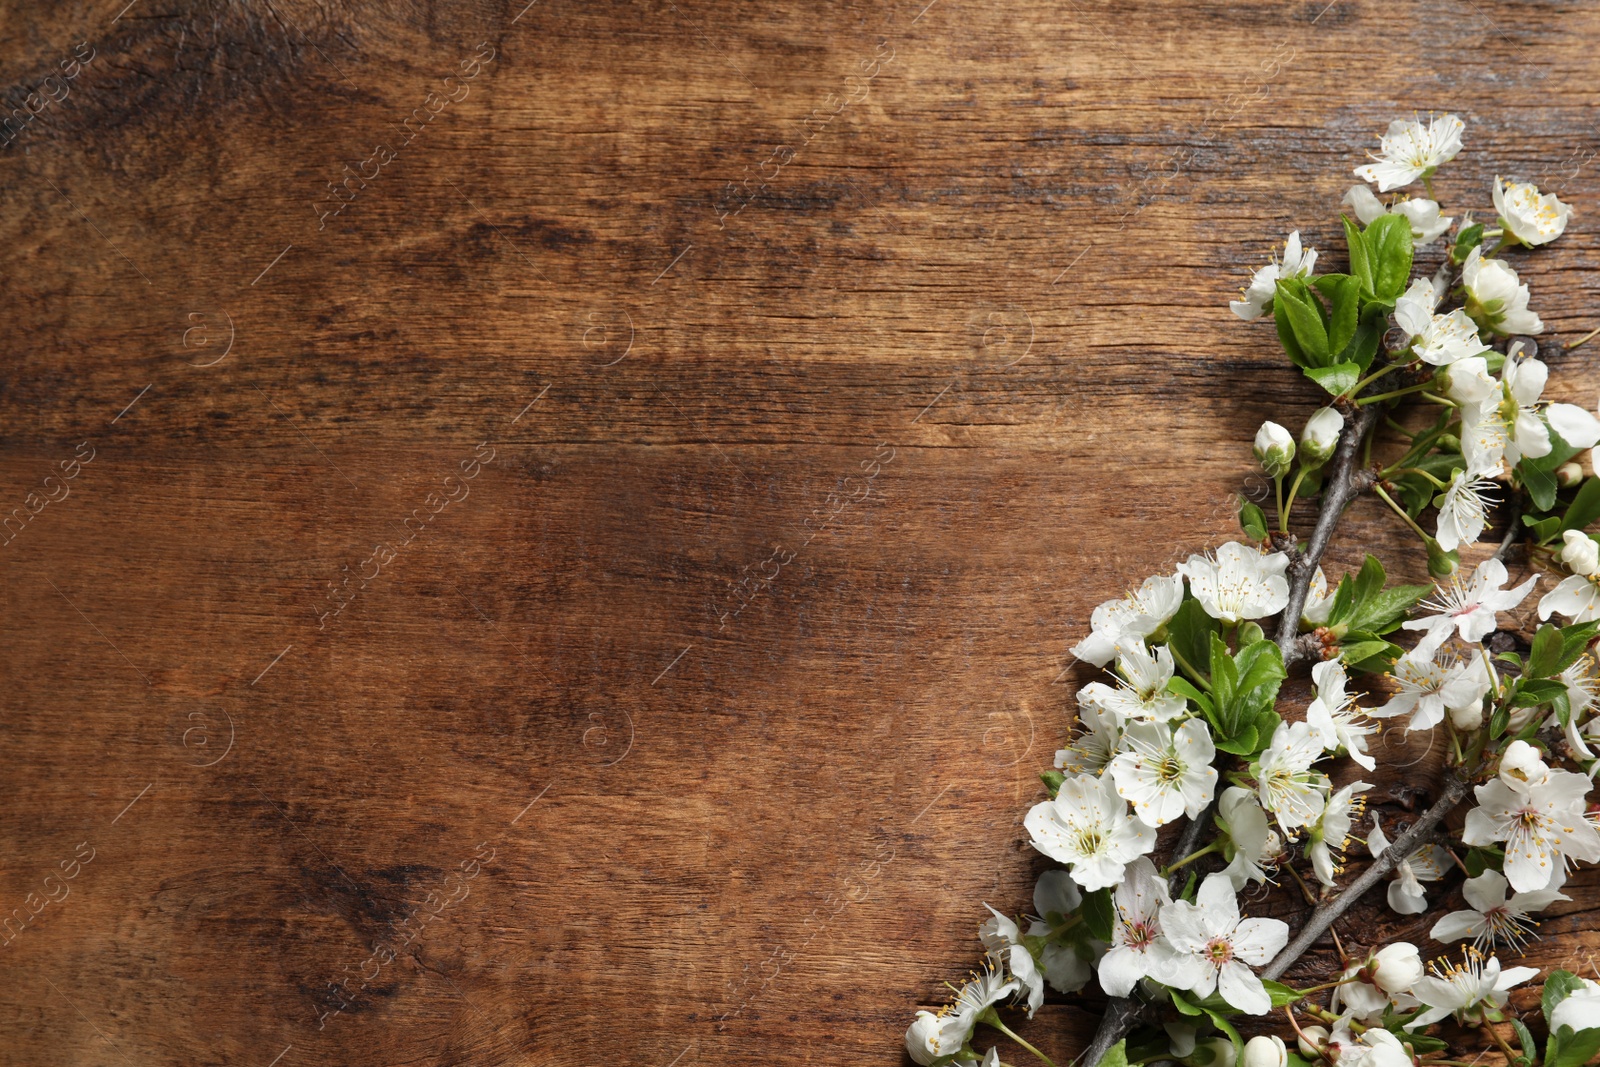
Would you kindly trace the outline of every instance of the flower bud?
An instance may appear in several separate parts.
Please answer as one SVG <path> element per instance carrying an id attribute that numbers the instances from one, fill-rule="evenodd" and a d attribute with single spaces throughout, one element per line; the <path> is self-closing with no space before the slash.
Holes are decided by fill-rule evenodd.
<path id="1" fill-rule="evenodd" d="M 1181 1061 L 1189 1067 L 1235 1067 L 1236 1058 L 1232 1042 L 1224 1038 L 1214 1037 L 1198 1042 L 1192 1054 Z"/>
<path id="2" fill-rule="evenodd" d="M 1316 1025 L 1308 1025 L 1301 1028 L 1298 1040 L 1298 1046 L 1302 1056 L 1309 1060 L 1313 1060 L 1319 1057 L 1321 1049 L 1326 1046 L 1329 1036 L 1329 1031 L 1324 1027 Z"/>
<path id="3" fill-rule="evenodd" d="M 1428 568 L 1430 576 L 1437 578 L 1449 577 L 1459 570 L 1459 559 L 1458 550 L 1445 550 L 1432 538 L 1428 538 L 1426 542 L 1428 557 Z"/>
<path id="4" fill-rule="evenodd" d="M 1503 754 L 1498 774 L 1501 781 L 1515 790 L 1523 792 L 1546 781 L 1550 773 L 1550 769 L 1543 759 L 1540 750 L 1522 740 L 1515 740 L 1510 743 Z"/>
<path id="5" fill-rule="evenodd" d="M 1570 462 L 1559 467 L 1555 473 L 1559 488 L 1570 488 L 1579 484 L 1584 478 L 1582 466 L 1576 462 Z"/>
<path id="6" fill-rule="evenodd" d="M 1244 1067 L 1287 1067 L 1287 1052 L 1283 1040 L 1275 1035 L 1258 1035 L 1250 1039 L 1246 1044 L 1244 1050 Z"/>
<path id="7" fill-rule="evenodd" d="M 1478 702 L 1449 707 L 1448 712 L 1452 724 L 1457 729 L 1463 731 L 1475 730 L 1482 726 L 1485 718 L 1481 698 Z"/>
<path id="8" fill-rule="evenodd" d="M 1330 407 L 1325 407 L 1314 413 L 1308 420 L 1301 435 L 1300 452 L 1302 463 L 1309 467 L 1319 466 L 1327 461 L 1335 451 L 1344 423 L 1344 418 L 1340 412 Z"/>
<path id="9" fill-rule="evenodd" d="M 1600 547 L 1589 535 L 1578 530 L 1569 530 L 1564 533 L 1564 545 L 1560 555 L 1563 563 L 1575 574 L 1587 577 L 1593 575 L 1600 570 Z"/>
<path id="10" fill-rule="evenodd" d="M 1410 943 L 1396 942 L 1378 951 L 1373 958 L 1373 982 L 1383 991 L 1390 994 L 1407 992 L 1416 980 L 1424 976 L 1424 966 L 1418 949 Z"/>
<path id="11" fill-rule="evenodd" d="M 1275 478 L 1282 477 L 1289 469 L 1295 454 L 1295 442 L 1286 429 L 1275 422 L 1269 421 L 1262 424 L 1255 437 L 1254 453 L 1269 476 Z"/>

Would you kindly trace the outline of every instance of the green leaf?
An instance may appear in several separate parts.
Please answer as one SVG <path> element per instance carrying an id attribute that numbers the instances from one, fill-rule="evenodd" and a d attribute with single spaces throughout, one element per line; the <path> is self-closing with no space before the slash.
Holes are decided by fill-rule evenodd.
<path id="1" fill-rule="evenodd" d="M 1363 665 L 1374 658 L 1381 660 L 1375 669 L 1380 671 L 1384 669 L 1382 660 L 1394 654 L 1398 647 L 1387 641 L 1376 639 L 1342 644 L 1341 649 L 1341 659 L 1349 667 L 1362 670 L 1371 670 Z"/>
<path id="2" fill-rule="evenodd" d="M 1563 649 L 1554 673 L 1558 673 L 1567 669 L 1585 653 L 1589 644 L 1600 634 L 1600 621 L 1572 625 L 1562 628 Z"/>
<path id="3" fill-rule="evenodd" d="M 1360 322 L 1353 338 L 1343 351 L 1335 354 L 1335 362 L 1351 362 L 1357 365 L 1363 374 L 1368 370 L 1376 355 L 1380 341 L 1385 331 L 1386 322 L 1382 318 L 1370 319 L 1363 317 Z"/>
<path id="4" fill-rule="evenodd" d="M 1531 1065 L 1538 1055 L 1536 1042 L 1527 1028 L 1519 1019 L 1512 1018 L 1513 1026 L 1516 1033 L 1524 1056 Z"/>
<path id="5" fill-rule="evenodd" d="M 1336 355 L 1344 351 L 1354 338 L 1357 326 L 1360 297 L 1360 281 L 1353 276 L 1326 276 L 1338 279 L 1330 296 L 1331 311 L 1328 332 L 1328 346 L 1330 354 Z"/>
<path id="6" fill-rule="evenodd" d="M 1473 248 L 1479 246 L 1483 239 L 1484 225 L 1480 223 L 1475 223 L 1464 228 L 1459 232 L 1451 253 L 1452 261 L 1459 264 L 1464 262 Z"/>
<path id="7" fill-rule="evenodd" d="M 1541 544 L 1549 542 L 1562 532 L 1561 527 L 1561 520 L 1555 516 L 1549 516 L 1523 515 L 1523 523 L 1531 528 L 1530 532 L 1535 540 Z"/>
<path id="8" fill-rule="evenodd" d="M 1184 678 L 1175 675 L 1168 683 L 1167 690 L 1197 704 L 1208 714 L 1215 707 L 1209 697 Z"/>
<path id="9" fill-rule="evenodd" d="M 1548 1026 L 1554 1009 L 1574 991 L 1584 988 L 1584 981 L 1573 973 L 1562 968 L 1552 972 L 1545 980 L 1541 1000 L 1541 1009 Z"/>
<path id="10" fill-rule="evenodd" d="M 1553 1034 L 1547 1047 L 1543 1067 L 1586 1067 L 1600 1049 L 1600 1028 L 1587 1028 L 1577 1032 L 1568 1026 L 1562 1026 L 1558 1034 Z"/>
<path id="11" fill-rule="evenodd" d="M 1600 478 L 1592 477 L 1584 481 L 1562 518 L 1560 527 L 1562 531 L 1584 529 L 1600 518 Z"/>
<path id="12" fill-rule="evenodd" d="M 1374 295 L 1374 272 L 1364 239 L 1356 224 L 1347 217 L 1341 216 L 1347 240 L 1351 274 L 1359 280 L 1362 291 L 1369 295 Z"/>
<path id="13" fill-rule="evenodd" d="M 1270 997 L 1274 1008 L 1283 1007 L 1302 999 L 1301 994 L 1292 988 L 1279 982 L 1264 979 L 1262 983 Z"/>
<path id="14" fill-rule="evenodd" d="M 1268 523 L 1263 511 L 1259 506 L 1252 502 L 1246 501 L 1240 509 L 1239 519 L 1242 530 L 1248 538 L 1254 541 L 1266 541 L 1268 534 Z"/>
<path id="15" fill-rule="evenodd" d="M 1099 1062 L 1099 1067 L 1128 1067 L 1129 1062 L 1126 1051 L 1126 1039 L 1124 1038 L 1110 1048 Z"/>
<path id="16" fill-rule="evenodd" d="M 1546 456 L 1535 458 L 1524 457 L 1515 468 L 1519 478 L 1539 511 L 1549 511 L 1554 507 L 1559 486 L 1554 472 L 1580 451 L 1567 443 L 1554 429 L 1550 429 L 1549 434 L 1552 450 Z"/>
<path id="17" fill-rule="evenodd" d="M 1102 941 L 1112 941 L 1114 926 L 1115 910 L 1110 889 L 1100 889 L 1083 895 L 1081 910 L 1085 925 L 1091 935 Z"/>
<path id="18" fill-rule="evenodd" d="M 1282 301 L 1274 299 L 1273 304 L 1274 321 L 1280 343 L 1292 364 L 1302 368 L 1312 365 L 1312 360 L 1303 350 L 1294 335 L 1290 314 Z"/>
<path id="19" fill-rule="evenodd" d="M 1561 669 L 1557 666 L 1564 648 L 1564 641 L 1559 627 L 1551 624 L 1546 624 L 1539 627 L 1532 642 L 1525 678 L 1547 678 L 1557 673 Z"/>
<path id="20" fill-rule="evenodd" d="M 1329 344 L 1321 306 L 1305 282 L 1299 279 L 1280 279 L 1277 283 L 1274 305 L 1286 315 L 1295 340 L 1311 366 L 1325 366 L 1329 361 Z"/>
<path id="21" fill-rule="evenodd" d="M 1065 775 L 1060 770 L 1048 770 L 1040 773 L 1040 777 L 1044 784 L 1051 799 L 1056 797 L 1065 779 Z"/>
<path id="22" fill-rule="evenodd" d="M 1182 1014 L 1190 1016 L 1197 1016 L 1201 1015 L 1201 1009 L 1190 1003 L 1188 999 L 1176 990 L 1169 990 L 1170 998 L 1173 1004 Z"/>
<path id="23" fill-rule="evenodd" d="M 1404 1043 L 1410 1045 L 1418 1055 L 1445 1050 L 1449 1047 L 1448 1043 L 1442 1039 L 1426 1035 L 1406 1032 L 1400 1032 L 1395 1035 Z"/>
<path id="24" fill-rule="evenodd" d="M 1403 216 L 1385 214 L 1369 224 L 1363 235 L 1373 266 L 1375 296 L 1384 299 L 1395 299 L 1404 291 L 1409 279 L 1413 255 L 1413 241 L 1410 221 Z"/>
<path id="25" fill-rule="evenodd" d="M 1191 596 L 1187 596 L 1168 624 L 1168 645 L 1178 662 L 1192 678 L 1198 678 L 1206 685 L 1210 684 L 1209 668 L 1211 640 L 1221 629 L 1220 623 L 1205 612 L 1203 606 Z"/>
<path id="26" fill-rule="evenodd" d="M 1303 367 L 1303 373 L 1334 397 L 1348 393 L 1360 380 L 1361 366 L 1354 362 L 1342 362 L 1324 366 Z"/>
<path id="27" fill-rule="evenodd" d="M 1215 1024 L 1227 1035 L 1233 1046 L 1235 1064 L 1243 1064 L 1243 1042 L 1240 1035 L 1223 1014 L 1216 1010 L 1207 1009 L 1207 1013 Z"/>
<path id="28" fill-rule="evenodd" d="M 1487 870 L 1499 870 L 1503 867 L 1504 855 L 1502 851 L 1493 847 L 1473 847 L 1468 850 L 1463 861 L 1469 877 L 1477 877 Z"/>
<path id="29" fill-rule="evenodd" d="M 1219 750 L 1242 756 L 1252 756 L 1261 748 L 1259 735 L 1253 725 L 1246 725 L 1225 736 L 1219 736 L 1214 739 L 1214 746 Z"/>
<path id="30" fill-rule="evenodd" d="M 1311 1064 L 1297 1052 L 1293 1051 L 1286 1051 L 1286 1063 L 1285 1067 L 1311 1067 Z M 1319 1058 L 1318 1063 L 1322 1062 Z"/>

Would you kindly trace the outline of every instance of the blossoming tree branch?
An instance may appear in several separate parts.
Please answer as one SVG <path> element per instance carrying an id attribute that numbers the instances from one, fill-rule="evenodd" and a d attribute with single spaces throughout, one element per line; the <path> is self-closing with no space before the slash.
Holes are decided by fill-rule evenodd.
<path id="1" fill-rule="evenodd" d="M 1600 482 L 1573 460 L 1600 441 L 1600 419 L 1580 406 L 1542 400 L 1548 372 L 1531 337 L 1544 329 L 1506 252 L 1526 253 L 1561 236 L 1571 209 L 1528 183 L 1494 180 L 1494 226 L 1442 214 L 1433 178 L 1462 149 L 1462 120 L 1394 121 L 1344 201 L 1345 272 L 1317 274 L 1319 255 L 1295 231 L 1229 307 L 1246 322 L 1271 320 L 1282 353 L 1330 398 L 1297 436 L 1271 421 L 1256 434 L 1253 452 L 1276 488 L 1271 513 L 1245 502 L 1238 517 L 1244 534 L 1097 608 L 1073 655 L 1108 674 L 1077 691 L 1077 727 L 1043 778 L 1049 794 L 1023 820 L 1034 847 L 1061 865 L 1040 876 L 1029 913 L 1017 918 L 992 908 L 979 930 L 984 963 L 941 1011 L 918 1011 L 904 1042 L 916 1064 L 1000 1066 L 998 1049 L 978 1050 L 986 1026 L 1051 1064 L 1011 1026 L 1041 1007 L 1047 986 L 1071 995 L 1095 982 L 1111 999 L 1096 1038 L 1078 1059 L 1088 1067 L 1177 1062 L 1189 1067 L 1467 1067 L 1491 1053 L 1514 1067 L 1583 1067 L 1600 1054 L 1600 983 L 1560 970 L 1544 975 L 1537 1012 L 1514 1013 L 1508 992 L 1540 975 L 1513 962 L 1577 864 L 1600 862 L 1600 818 L 1589 799 L 1600 761 L 1600 683 L 1595 654 L 1600 617 Z M 1459 879 L 1466 908 L 1439 915 L 1427 937 L 1456 950 L 1427 966 L 1413 944 L 1337 945 L 1343 968 L 1302 989 L 1279 981 L 1340 915 L 1380 884 L 1396 913 L 1423 914 L 1430 883 Z M 1369 492 L 1413 535 L 1436 585 L 1393 585 L 1376 557 L 1332 583 L 1319 564 L 1347 504 Z M 1332 783 L 1379 770 L 1367 740 L 1385 719 L 1427 736 L 1448 754 L 1446 776 L 1417 818 L 1365 809 L 1370 782 Z M 1306 910 L 1299 924 L 1241 914 L 1239 894 L 1254 883 L 1294 891 Z M 1530 640 L 1505 641 L 1498 619 L 1535 595 L 1539 625 Z M 1466 573 L 1459 555 L 1483 539 L 1493 513 L 1507 531 L 1494 553 Z M 1309 668 L 1313 697 L 1301 708 L 1279 699 L 1288 671 Z M 1318 502 L 1311 530 L 1291 528 L 1296 501 Z M 1513 584 L 1505 562 L 1516 548 L 1536 572 Z M 1158 854 L 1158 830 L 1179 824 L 1174 846 Z M 1365 854 L 1356 877 L 1345 870 L 1355 842 Z M 1268 1032 L 1242 1040 L 1239 1017 Z"/>

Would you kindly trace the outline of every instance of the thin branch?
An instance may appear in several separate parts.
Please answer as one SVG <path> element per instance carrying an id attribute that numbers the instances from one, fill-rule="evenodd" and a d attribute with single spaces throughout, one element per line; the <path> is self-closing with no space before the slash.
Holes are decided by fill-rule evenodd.
<path id="1" fill-rule="evenodd" d="M 1289 602 L 1282 615 L 1276 638 L 1286 666 L 1306 657 L 1306 652 L 1297 646 L 1298 629 L 1312 579 L 1345 507 L 1364 488 L 1357 480 L 1357 455 L 1361 446 L 1377 424 L 1380 404 L 1361 407 L 1345 428 L 1332 464 L 1332 472 L 1322 491 L 1319 515 L 1305 552 L 1296 556 L 1289 566 L 1290 584 Z"/>
<path id="2" fill-rule="evenodd" d="M 1506 533 L 1493 558 L 1499 561 L 1503 562 L 1516 542 L 1519 531 L 1522 507 L 1521 496 L 1514 497 Z"/>
<path id="3" fill-rule="evenodd" d="M 1423 838 L 1432 832 L 1466 795 L 1468 783 L 1453 771 L 1447 778 L 1442 795 L 1415 823 L 1383 851 L 1373 864 L 1340 893 L 1318 906 L 1306 920 L 1298 935 L 1261 973 L 1262 978 L 1273 980 L 1280 978 L 1295 961 L 1304 954 L 1325 930 L 1414 851 Z"/>

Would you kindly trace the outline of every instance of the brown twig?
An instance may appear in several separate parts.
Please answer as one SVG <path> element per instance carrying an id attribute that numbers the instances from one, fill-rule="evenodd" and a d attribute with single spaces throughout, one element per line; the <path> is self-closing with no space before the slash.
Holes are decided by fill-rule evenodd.
<path id="1" fill-rule="evenodd" d="M 1345 428 L 1332 463 L 1332 472 L 1322 490 L 1319 514 L 1305 551 L 1295 556 L 1288 569 L 1290 584 L 1289 602 L 1282 615 L 1276 639 L 1287 667 L 1308 655 L 1297 643 L 1299 624 L 1308 594 L 1309 586 L 1341 515 L 1350 501 L 1364 488 L 1357 477 L 1357 455 L 1362 445 L 1377 424 L 1380 405 L 1368 405 L 1360 408 Z"/>
<path id="2" fill-rule="evenodd" d="M 1410 828 L 1396 838 L 1370 866 L 1340 893 L 1319 905 L 1306 920 L 1299 933 L 1260 975 L 1272 981 L 1280 978 L 1295 961 L 1308 950 L 1327 928 L 1414 851 L 1423 838 L 1434 830 L 1467 794 L 1468 784 L 1460 775 L 1452 771 L 1446 779 L 1443 793 Z"/>

